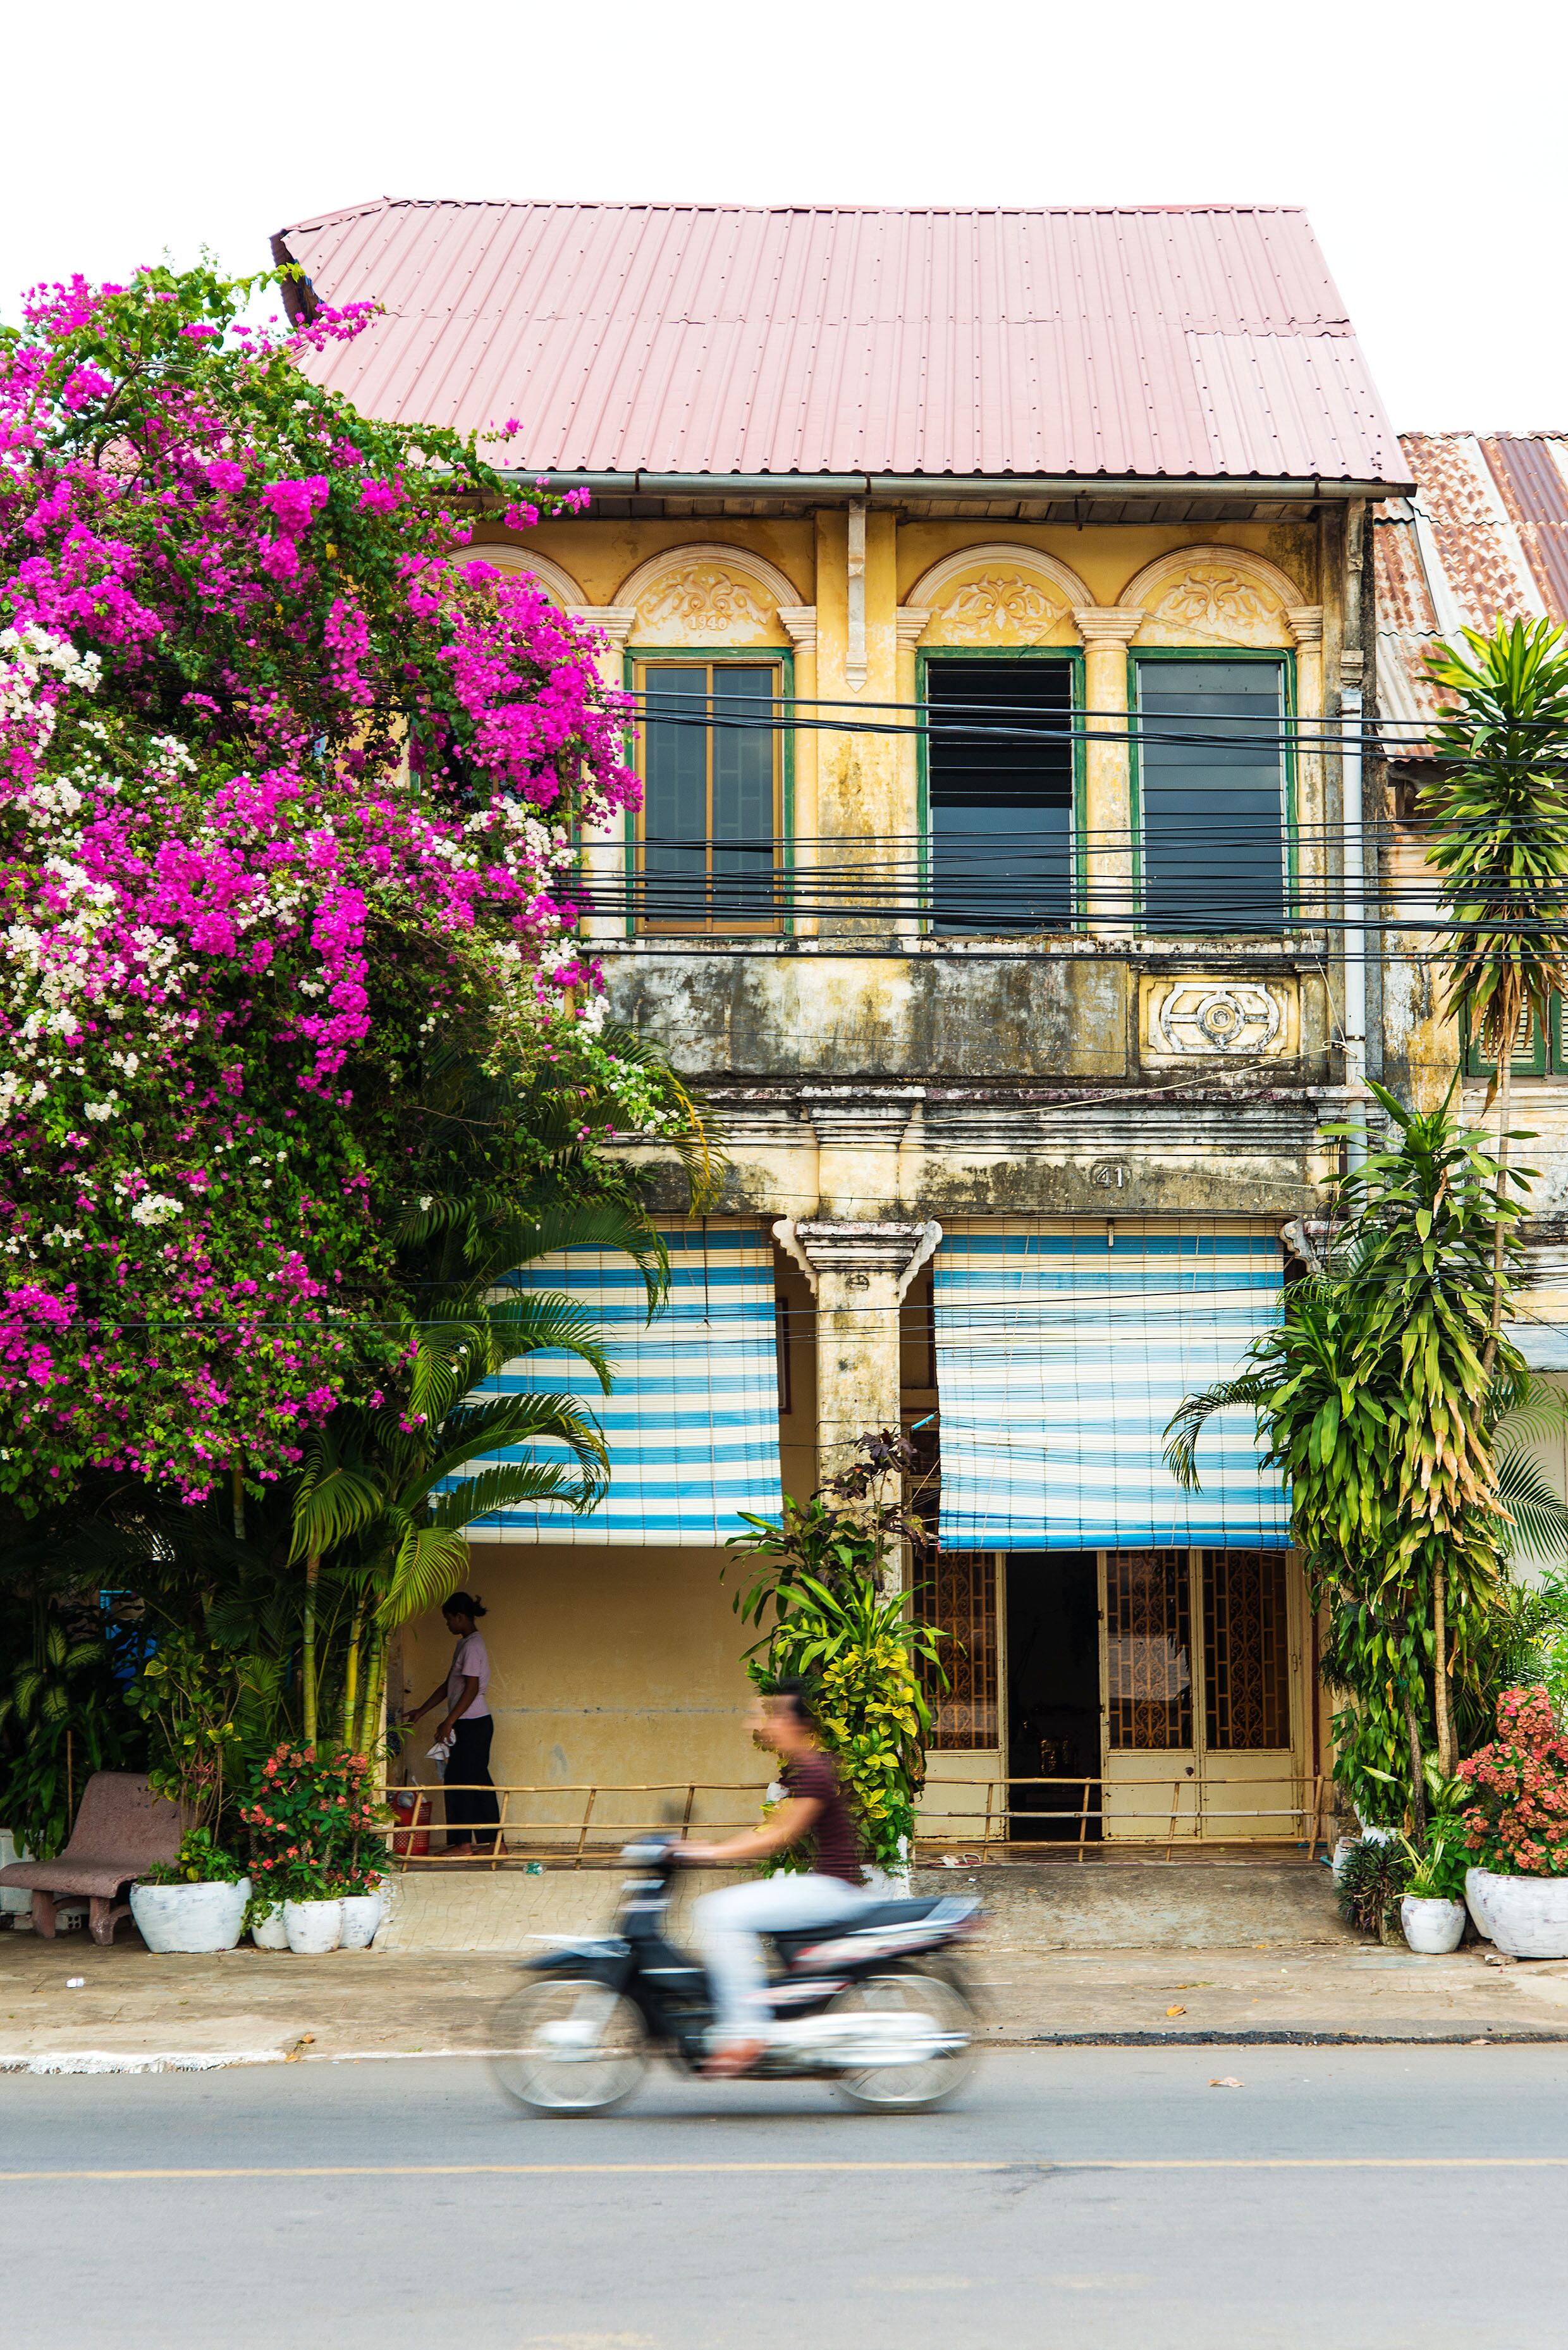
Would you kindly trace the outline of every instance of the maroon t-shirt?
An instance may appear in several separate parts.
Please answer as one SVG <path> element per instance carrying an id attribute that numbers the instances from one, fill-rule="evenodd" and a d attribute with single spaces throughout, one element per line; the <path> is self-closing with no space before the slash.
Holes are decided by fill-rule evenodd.
<path id="1" fill-rule="evenodd" d="M 818 1809 L 811 1828 L 816 1849 L 815 1872 L 835 1877 L 859 1888 L 863 1882 L 855 1823 L 846 1803 L 837 1774 L 829 1758 L 820 1752 L 813 1752 L 785 1763 L 780 1773 L 781 1782 L 791 1797 L 817 1804 Z"/>

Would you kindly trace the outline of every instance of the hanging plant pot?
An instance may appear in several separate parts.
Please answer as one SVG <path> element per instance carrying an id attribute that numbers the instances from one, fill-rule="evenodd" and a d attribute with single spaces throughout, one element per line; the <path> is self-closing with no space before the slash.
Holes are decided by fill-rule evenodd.
<path id="1" fill-rule="evenodd" d="M 213 1881 L 160 1886 L 135 1884 L 130 1887 L 130 1903 L 134 1920 L 149 1950 L 157 1953 L 205 1953 L 234 1949 L 241 1936 L 244 1910 L 252 1890 L 249 1877 L 235 1882 Z"/>
<path id="2" fill-rule="evenodd" d="M 337 1950 L 340 1944 L 343 1922 L 341 1899 L 324 1899 L 297 1902 L 286 1899 L 282 1907 L 288 1949 L 296 1954 L 319 1955 Z"/>
<path id="3" fill-rule="evenodd" d="M 1460 1901 L 1406 1895 L 1401 1898 L 1400 1918 L 1406 1941 L 1412 1951 L 1428 1955 L 1445 1955 L 1457 1950 L 1462 1938 L 1466 1918 L 1466 1906 Z"/>

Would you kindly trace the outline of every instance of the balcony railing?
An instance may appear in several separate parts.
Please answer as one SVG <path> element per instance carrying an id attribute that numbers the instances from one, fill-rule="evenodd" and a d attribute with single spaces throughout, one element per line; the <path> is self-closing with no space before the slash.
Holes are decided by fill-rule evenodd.
<path id="1" fill-rule="evenodd" d="M 917 1846 L 970 1846 L 980 1861 L 1030 1843 L 1075 1852 L 1080 1861 L 1097 1846 L 1107 1794 L 1119 1841 L 1162 1846 L 1170 1858 L 1178 1844 L 1226 1842 L 1222 1823 L 1237 1823 L 1232 1841 L 1304 1843 L 1310 1858 L 1323 1840 L 1327 1783 L 1322 1775 L 1290 1779 L 1291 1800 L 1248 1804 L 1238 1799 L 1258 1792 L 1242 1781 L 1201 1787 L 1183 1773 L 1126 1777 L 927 1778 Z M 598 1783 L 466 1788 L 451 1785 L 391 1788 L 389 1796 L 404 1813 L 382 1828 L 390 1857 L 406 1867 L 440 1869 L 484 1861 L 493 1868 L 549 1865 L 576 1869 L 615 1866 L 622 1845 L 641 1834 L 699 1831 L 704 1838 L 753 1825 L 766 1787 L 761 1783 Z M 430 1850 L 430 1837 L 445 1834 L 435 1805 L 453 1792 L 494 1795 L 499 1825 L 473 1831 L 475 1842 L 452 1852 Z M 1279 1822 L 1284 1833 L 1272 1837 L 1258 1834 L 1260 1821 Z M 1035 1800 L 1046 1790 L 1064 1791 L 1060 1806 Z M 1013 1801 L 1014 1789 L 1027 1790 L 1027 1800 Z"/>

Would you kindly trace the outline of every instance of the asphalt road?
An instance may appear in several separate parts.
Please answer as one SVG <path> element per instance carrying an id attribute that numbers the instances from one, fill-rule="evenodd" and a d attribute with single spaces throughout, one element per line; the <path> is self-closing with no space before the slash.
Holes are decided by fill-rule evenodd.
<path id="1" fill-rule="evenodd" d="M 951 2112 L 889 2120 L 846 2114 L 816 2085 L 707 2087 L 657 2074 L 624 2115 L 599 2122 L 520 2120 L 472 2060 L 312 2064 L 192 2075 L 0 2079 L 0 2298 L 8 2339 L 63 2350 L 109 2341 L 139 2350 L 1563 2350 L 1568 2321 L 1568 2048 L 1231 2049 L 994 2052 Z"/>

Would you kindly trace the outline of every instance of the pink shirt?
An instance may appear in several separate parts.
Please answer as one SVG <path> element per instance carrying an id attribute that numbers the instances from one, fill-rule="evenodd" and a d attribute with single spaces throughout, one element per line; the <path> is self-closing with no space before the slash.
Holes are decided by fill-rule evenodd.
<path id="1" fill-rule="evenodd" d="M 485 1698 L 491 1669 L 483 1638 L 476 1630 L 458 1640 L 447 1682 L 447 1703 L 449 1712 L 461 1695 L 465 1679 L 472 1676 L 478 1684 L 473 1699 L 458 1719 L 470 1720 L 489 1716 L 490 1711 Z"/>

